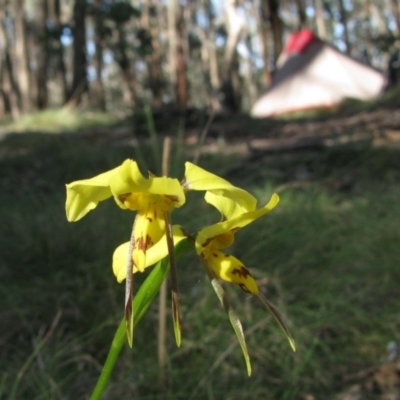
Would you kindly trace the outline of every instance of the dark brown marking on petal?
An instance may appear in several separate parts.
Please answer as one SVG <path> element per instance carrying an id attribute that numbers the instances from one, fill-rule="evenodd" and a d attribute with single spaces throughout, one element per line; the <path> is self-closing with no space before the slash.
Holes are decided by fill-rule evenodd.
<path id="1" fill-rule="evenodd" d="M 213 239 L 214 238 L 208 238 L 203 244 L 202 242 L 202 247 L 206 247 Z"/>
<path id="2" fill-rule="evenodd" d="M 174 202 L 179 202 L 179 197 L 174 195 L 165 195 L 165 197 Z"/>
<path id="3" fill-rule="evenodd" d="M 151 237 L 148 234 L 145 239 L 143 236 L 138 238 L 135 240 L 136 244 L 135 247 L 140 250 L 145 251 L 149 248 L 154 244 Z"/>
<path id="4" fill-rule="evenodd" d="M 228 254 L 224 254 L 225 257 L 228 258 L 231 256 Z"/>
<path id="5" fill-rule="evenodd" d="M 132 193 L 127 193 L 119 195 L 118 194 L 118 199 L 123 203 L 131 194 Z"/>
<path id="6" fill-rule="evenodd" d="M 248 292 L 246 293 L 251 293 L 244 284 L 239 284 L 239 285 L 243 291 Z"/>
<path id="7" fill-rule="evenodd" d="M 147 219 L 150 223 L 154 221 L 153 220 L 152 218 L 146 217 Z"/>
<path id="8" fill-rule="evenodd" d="M 212 254 L 216 259 L 218 256 L 218 254 L 214 253 Z"/>
<path id="9" fill-rule="evenodd" d="M 238 275 L 239 277 L 248 278 L 246 277 L 251 276 L 251 274 L 247 268 L 242 265 L 240 268 L 241 269 L 237 268 L 233 269 L 232 272 L 233 275 Z"/>
<path id="10" fill-rule="evenodd" d="M 240 228 L 238 227 L 234 227 L 236 228 L 232 228 L 230 231 L 233 233 L 237 232 Z"/>

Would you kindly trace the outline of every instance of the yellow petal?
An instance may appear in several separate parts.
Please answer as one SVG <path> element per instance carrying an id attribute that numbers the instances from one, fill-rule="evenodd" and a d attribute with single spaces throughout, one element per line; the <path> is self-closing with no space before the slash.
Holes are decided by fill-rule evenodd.
<path id="1" fill-rule="evenodd" d="M 243 290 L 252 294 L 257 294 L 259 291 L 257 284 L 249 271 L 240 261 L 233 256 L 217 251 L 210 255 L 206 260 L 218 278 L 230 283 L 238 284 Z"/>
<path id="2" fill-rule="evenodd" d="M 126 277 L 127 260 L 128 256 L 129 246 L 129 241 L 117 247 L 117 248 L 114 252 L 112 266 L 114 274 L 116 277 L 118 282 L 121 283 Z M 168 255 L 168 249 L 165 234 L 156 244 L 147 250 L 145 268 L 153 265 Z M 180 226 L 176 225 L 172 227 L 173 233 L 173 240 L 175 246 L 184 239 L 186 238 Z M 133 273 L 139 272 L 138 270 L 134 265 L 133 269 Z"/>
<path id="3" fill-rule="evenodd" d="M 126 277 L 126 273 L 129 247 L 130 243 L 126 242 L 117 247 L 113 254 L 113 259 L 112 264 L 113 272 L 116 277 L 118 282 L 121 283 Z M 137 272 L 137 270 L 134 268 L 134 272 Z"/>
<path id="4" fill-rule="evenodd" d="M 212 205 L 217 208 L 224 217 L 224 219 L 231 219 L 243 214 L 249 211 L 242 207 L 237 203 L 231 199 L 223 196 L 218 196 L 211 192 L 207 191 L 205 197 L 206 202 Z"/>
<path id="5" fill-rule="evenodd" d="M 158 242 L 147 251 L 146 258 L 146 266 L 155 264 L 159 261 L 164 258 L 168 255 L 168 249 L 167 245 L 166 236 L 164 235 Z M 173 242 L 175 246 L 187 237 L 186 236 L 182 229 L 179 225 L 172 226 Z"/>
<path id="6" fill-rule="evenodd" d="M 207 171 L 189 162 L 185 162 L 185 177 L 183 185 L 186 190 L 207 190 L 217 195 L 228 197 L 236 202 L 247 211 L 254 210 L 256 206 L 257 202 L 256 198 L 246 191 L 240 188 L 234 186 L 230 183 L 222 178 Z"/>
<path id="7" fill-rule="evenodd" d="M 146 265 L 146 254 L 147 250 L 160 240 L 165 232 L 165 223 L 164 214 L 158 210 L 151 207 L 144 213 L 140 212 L 136 215 L 134 226 L 134 239 L 135 243 L 133 253 L 133 258 L 134 264 L 140 272 L 143 272 Z"/>
<path id="8" fill-rule="evenodd" d="M 69 222 L 76 221 L 82 218 L 90 211 L 96 207 L 98 203 L 112 196 L 109 185 L 109 180 L 118 173 L 120 166 L 111 170 L 96 176 L 92 178 L 73 182 L 66 185 L 67 194 L 66 205 L 66 215 Z"/>
<path id="9" fill-rule="evenodd" d="M 196 250 L 199 255 L 206 244 L 210 242 L 215 236 L 221 235 L 233 230 L 237 230 L 249 224 L 255 220 L 268 213 L 277 205 L 279 201 L 279 197 L 277 194 L 273 194 L 268 204 L 261 208 L 253 211 L 247 212 L 234 218 L 206 227 L 200 230 L 196 238 Z"/>
<path id="10" fill-rule="evenodd" d="M 177 207 L 179 207 L 185 203 L 185 195 L 182 187 L 177 179 L 165 177 L 155 177 L 146 178 L 142 175 L 136 162 L 132 160 L 126 160 L 121 167 L 118 175 L 114 176 L 110 182 L 110 188 L 118 205 L 122 208 L 127 208 L 126 204 L 124 204 L 122 196 L 132 193 L 154 194 L 167 196 L 166 202 L 170 201 L 172 204 L 170 209 Z"/>

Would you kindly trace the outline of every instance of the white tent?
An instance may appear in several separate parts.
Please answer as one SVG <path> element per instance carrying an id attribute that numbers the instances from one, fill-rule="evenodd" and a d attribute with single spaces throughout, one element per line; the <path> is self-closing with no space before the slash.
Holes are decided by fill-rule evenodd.
<path id="1" fill-rule="evenodd" d="M 379 95 L 385 87 L 386 79 L 382 74 L 372 68 L 357 61 L 342 53 L 316 37 L 311 31 L 303 30 L 292 34 L 289 38 L 284 51 L 278 60 L 278 65 L 271 84 L 264 95 L 254 104 L 251 113 L 253 117 L 265 117 L 313 108 L 329 108 L 339 104 L 344 98 L 354 98 L 362 100 L 370 100 Z"/>

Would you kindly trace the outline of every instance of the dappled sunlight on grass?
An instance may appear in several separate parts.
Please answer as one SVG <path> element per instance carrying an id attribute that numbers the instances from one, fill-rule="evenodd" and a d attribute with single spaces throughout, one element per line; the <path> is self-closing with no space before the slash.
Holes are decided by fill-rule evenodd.
<path id="1" fill-rule="evenodd" d="M 112 125 L 118 120 L 110 113 L 95 111 L 82 111 L 71 108 L 62 108 L 60 109 L 53 109 L 27 114 L 22 116 L 14 121 L 9 121 L 8 123 L 2 124 L 1 129 L 3 131 L 14 132 L 25 132 L 29 131 L 34 132 L 50 132 L 55 133 L 102 126 Z"/>

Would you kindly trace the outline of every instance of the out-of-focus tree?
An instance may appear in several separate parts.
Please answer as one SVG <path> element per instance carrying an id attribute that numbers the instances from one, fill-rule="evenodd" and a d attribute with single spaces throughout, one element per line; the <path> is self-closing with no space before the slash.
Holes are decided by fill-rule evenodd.
<path id="1" fill-rule="evenodd" d="M 185 7 L 176 0 L 168 0 L 167 5 L 168 9 L 167 13 L 168 19 L 169 56 L 169 65 L 171 84 L 173 91 L 172 97 L 180 108 L 185 108 L 188 103 L 187 55 L 187 31 L 185 13 Z"/>
<path id="2" fill-rule="evenodd" d="M 151 44 L 148 32 L 138 26 L 137 21 L 141 15 L 139 9 L 126 2 L 112 2 L 108 14 L 108 23 L 107 27 L 108 37 L 107 43 L 112 53 L 113 58 L 119 67 L 122 75 L 123 84 L 122 89 L 123 99 L 126 106 L 131 109 L 137 106 L 137 81 L 135 65 L 136 59 L 135 54 L 139 54 L 143 56 L 149 51 Z M 130 33 L 129 37 L 126 32 Z"/>
<path id="3" fill-rule="evenodd" d="M 399 5 L 398 0 L 390 0 L 392 14 L 393 16 L 394 27 L 395 27 L 394 31 L 396 36 L 399 37 L 400 37 L 400 16 Z"/>
<path id="4" fill-rule="evenodd" d="M 257 19 L 258 32 L 261 51 L 261 55 L 263 62 L 263 77 L 264 85 L 267 86 L 270 84 L 272 76 L 270 66 L 270 51 L 269 40 L 270 36 L 269 19 L 269 8 L 266 0 L 259 0 L 259 6 L 258 4 L 259 11 L 254 7 L 254 14 Z M 256 5 L 253 6 L 256 7 Z"/>
<path id="5" fill-rule="evenodd" d="M 160 9 L 155 1 L 151 0 L 143 0 L 142 5 L 143 10 L 142 13 L 141 26 L 144 31 L 143 33 L 148 36 L 148 50 L 146 56 L 146 60 L 148 72 L 148 80 L 152 96 L 152 103 L 155 108 L 160 108 L 162 104 L 162 93 L 163 79 L 161 63 L 160 32 L 159 34 L 160 14 L 159 16 Z"/>
<path id="6" fill-rule="evenodd" d="M 6 2 L 4 1 L 2 5 L 4 8 L 0 8 L 0 43 L 2 46 L 0 57 L 0 85 L 2 104 L 1 112 L 5 114 L 10 114 L 14 119 L 20 116 L 19 93 L 19 89 L 16 81 L 14 77 L 13 58 L 10 36 L 9 27 L 6 22 Z"/>
<path id="7" fill-rule="evenodd" d="M 343 33 L 344 41 L 346 45 L 346 53 L 350 55 L 351 53 L 351 45 L 349 37 L 348 25 L 347 16 L 347 11 L 345 7 L 344 2 L 343 0 L 338 0 L 339 4 L 340 12 L 340 20 L 343 27 Z"/>
<path id="8" fill-rule="evenodd" d="M 198 44 L 200 49 L 201 67 L 203 78 L 203 83 L 207 97 L 206 104 L 211 105 L 214 109 L 218 109 L 219 105 L 217 96 L 220 86 L 220 79 L 217 50 L 216 39 L 215 11 L 211 1 L 209 0 L 202 0 L 200 9 L 197 5 L 197 10 L 193 10 L 194 31 L 199 42 Z"/>
<path id="9" fill-rule="evenodd" d="M 279 4 L 277 0 L 261 0 L 262 3 L 264 3 L 264 13 L 268 18 L 270 22 L 270 25 L 273 38 L 274 48 L 274 65 L 276 65 L 276 62 L 283 49 L 283 26 L 282 21 L 279 14 Z"/>
<path id="10" fill-rule="evenodd" d="M 225 25 L 227 33 L 227 37 L 225 46 L 224 61 L 221 90 L 221 100 L 225 109 L 231 112 L 237 112 L 240 108 L 240 95 L 238 92 L 239 81 L 238 83 L 238 69 L 237 46 L 243 30 L 243 22 L 238 12 L 236 0 L 225 0 Z"/>
<path id="11" fill-rule="evenodd" d="M 296 8 L 297 6 L 298 22 L 298 29 L 303 29 L 307 28 L 307 16 L 306 16 L 304 0 L 295 0 Z"/>
<path id="12" fill-rule="evenodd" d="M 49 44 L 50 38 L 47 29 L 49 16 L 48 1 L 46 0 L 40 0 L 36 12 L 36 17 L 34 26 L 36 34 L 35 40 L 33 42 L 34 47 L 31 52 L 31 55 L 36 54 L 36 67 L 34 72 L 36 72 L 35 77 L 36 85 L 36 107 L 40 110 L 47 108 L 48 104 L 48 92 L 47 88 L 48 82 L 48 69 L 50 54 Z"/>
<path id="13" fill-rule="evenodd" d="M 97 104 L 100 110 L 105 111 L 106 109 L 106 104 L 105 91 L 103 81 L 103 64 L 104 52 L 103 52 L 105 44 L 104 38 L 105 32 L 104 25 L 105 9 L 104 11 L 105 5 L 99 0 L 95 0 L 93 5 L 94 7 L 93 11 L 94 17 L 95 35 L 94 39 L 95 47 L 95 69 L 96 73 L 95 84 L 95 96 Z"/>
<path id="14" fill-rule="evenodd" d="M 15 77 L 17 77 L 19 92 L 19 99 L 20 107 L 22 112 L 27 112 L 31 110 L 31 95 L 30 76 L 27 45 L 25 18 L 25 4 L 24 0 L 16 0 L 13 2 L 14 8 L 14 20 L 15 30 L 14 34 L 15 48 L 15 64 L 13 68 L 15 72 Z"/>
<path id="15" fill-rule="evenodd" d="M 324 11 L 323 0 L 314 0 L 313 4 L 315 13 L 315 18 L 317 30 L 317 33 L 320 38 L 324 40 L 327 40 L 327 34 L 324 16 Z"/>
<path id="16" fill-rule="evenodd" d="M 72 84 L 69 93 L 68 100 L 69 104 L 78 104 L 81 102 L 83 93 L 88 91 L 87 65 L 86 46 L 87 45 L 86 38 L 86 13 L 87 5 L 86 0 L 75 0 L 73 11 L 73 47 L 74 51 L 73 56 L 73 75 Z"/>

